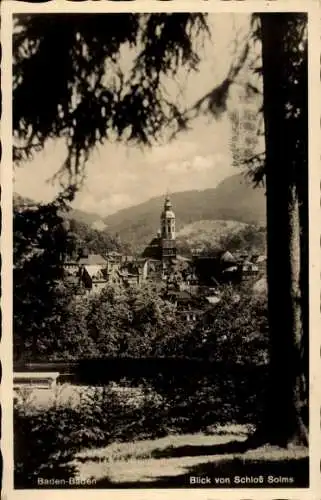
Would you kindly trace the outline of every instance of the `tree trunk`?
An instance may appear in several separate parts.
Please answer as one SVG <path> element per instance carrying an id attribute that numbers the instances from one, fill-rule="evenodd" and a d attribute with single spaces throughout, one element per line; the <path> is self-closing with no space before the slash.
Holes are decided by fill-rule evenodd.
<path id="1" fill-rule="evenodd" d="M 302 417 L 307 406 L 305 399 L 306 390 L 304 386 L 308 380 L 307 365 L 307 323 L 302 313 L 305 306 L 302 301 L 306 299 L 307 273 L 302 274 L 302 257 L 300 231 L 307 221 L 302 219 L 302 190 L 299 183 L 308 176 L 302 174 L 302 169 L 307 169 L 307 129 L 306 110 L 308 97 L 300 95 L 301 114 L 297 114 L 296 94 L 305 88 L 297 78 L 308 78 L 305 74 L 296 75 L 293 59 L 297 57 L 298 47 L 302 39 L 302 26 L 305 20 L 298 14 L 261 14 L 265 130 L 266 148 L 267 238 L 268 264 L 267 263 L 270 348 L 269 383 L 267 389 L 265 414 L 255 436 L 260 441 L 285 446 L 295 443 L 304 444 L 308 443 L 307 420 Z M 307 239 L 307 233 L 302 236 Z"/>

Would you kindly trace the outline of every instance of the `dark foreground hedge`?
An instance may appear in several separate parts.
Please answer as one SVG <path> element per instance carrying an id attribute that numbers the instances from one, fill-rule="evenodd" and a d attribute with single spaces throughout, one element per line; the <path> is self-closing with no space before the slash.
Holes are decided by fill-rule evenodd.
<path id="1" fill-rule="evenodd" d="M 162 437 L 170 433 L 192 433 L 206 430 L 208 426 L 233 422 L 240 423 L 254 423 L 259 416 L 264 374 L 258 370 L 256 376 L 252 373 L 236 379 L 223 374 L 219 377 L 208 375 L 200 379 L 195 379 L 192 374 L 170 378 L 160 376 L 152 381 L 145 381 L 141 387 L 141 396 L 135 400 L 128 401 L 128 395 L 115 392 L 110 384 L 103 388 L 94 388 L 83 395 L 81 401 L 77 406 L 56 404 L 46 409 L 37 409 L 25 401 L 15 403 L 14 414 L 15 487 L 20 488 L 33 487 L 37 486 L 37 478 L 69 478 L 75 474 L 71 461 L 77 451 L 86 448 L 105 446 L 113 442 Z M 127 380 L 122 383 L 130 387 L 131 381 Z"/>

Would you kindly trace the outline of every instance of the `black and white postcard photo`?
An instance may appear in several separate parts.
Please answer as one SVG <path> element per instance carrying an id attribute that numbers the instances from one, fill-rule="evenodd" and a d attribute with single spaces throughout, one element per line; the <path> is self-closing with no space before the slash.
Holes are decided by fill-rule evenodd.
<path id="1" fill-rule="evenodd" d="M 153 498 L 161 493 L 173 497 L 232 499 L 317 499 L 320 491 L 320 389 L 320 29 L 321 8 L 316 0 L 267 2 L 235 1 L 72 1 L 24 2 L 7 0 L 1 5 L 2 87 L 1 147 L 2 219 L 1 249 L 2 261 L 2 424 L 3 490 L 5 500 L 57 498 Z"/>

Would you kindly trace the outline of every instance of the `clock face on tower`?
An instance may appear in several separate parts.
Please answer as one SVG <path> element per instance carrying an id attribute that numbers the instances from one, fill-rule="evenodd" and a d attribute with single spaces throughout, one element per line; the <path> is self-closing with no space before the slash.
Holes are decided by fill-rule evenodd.
<path id="1" fill-rule="evenodd" d="M 162 239 L 175 240 L 175 215 L 173 211 L 171 202 L 168 196 L 165 199 L 164 206 L 163 210 L 161 214 L 161 235 Z"/>
<path id="2" fill-rule="evenodd" d="M 176 245 L 175 224 L 176 220 L 174 211 L 173 210 L 171 202 L 168 196 L 165 199 L 164 205 L 160 215 L 160 228 L 157 233 L 157 237 L 153 239 L 144 251 L 144 255 L 157 260 L 165 260 L 168 264 L 176 258 Z"/>

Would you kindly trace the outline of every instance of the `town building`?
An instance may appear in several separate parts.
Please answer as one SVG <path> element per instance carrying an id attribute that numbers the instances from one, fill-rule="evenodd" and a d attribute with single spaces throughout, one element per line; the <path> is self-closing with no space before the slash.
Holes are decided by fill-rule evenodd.
<path id="1" fill-rule="evenodd" d="M 109 280 L 108 277 L 108 264 L 105 258 L 98 254 L 89 254 L 85 251 L 75 260 L 66 259 L 63 266 L 65 284 L 75 287 L 76 285 L 82 293 L 99 292 L 105 287 Z"/>
<path id="2" fill-rule="evenodd" d="M 78 281 L 79 287 L 88 292 L 99 291 L 109 283 L 124 286 L 139 286 L 147 281 L 159 284 L 167 293 L 172 292 L 180 297 L 178 308 L 180 308 L 184 293 L 193 297 L 202 297 L 208 305 L 213 305 L 220 301 L 219 288 L 225 283 L 238 285 L 242 282 L 252 280 L 262 273 L 266 265 L 266 257 L 258 254 L 238 253 L 225 250 L 212 251 L 210 255 L 195 253 L 191 259 L 182 256 L 177 253 L 176 236 L 176 218 L 170 198 L 167 194 L 160 215 L 160 226 L 157 234 L 146 247 L 140 257 L 113 251 L 106 252 L 105 256 L 83 252 L 77 259 L 71 260 L 66 259 L 64 265 L 66 280 L 74 284 Z M 198 304 L 189 304 L 183 311 L 198 311 Z"/>
<path id="3" fill-rule="evenodd" d="M 177 257 L 176 242 L 176 220 L 171 201 L 169 196 L 167 195 L 164 202 L 164 206 L 160 218 L 160 228 L 156 237 L 153 238 L 142 254 L 143 257 L 161 262 L 163 272 L 167 271 L 171 268 Z"/>
<path id="4" fill-rule="evenodd" d="M 118 271 L 118 275 L 120 278 L 123 285 L 127 286 L 136 285 L 140 285 L 147 280 L 148 272 L 148 259 L 141 258 L 131 261 L 131 260 L 124 262 L 120 267 Z"/>

